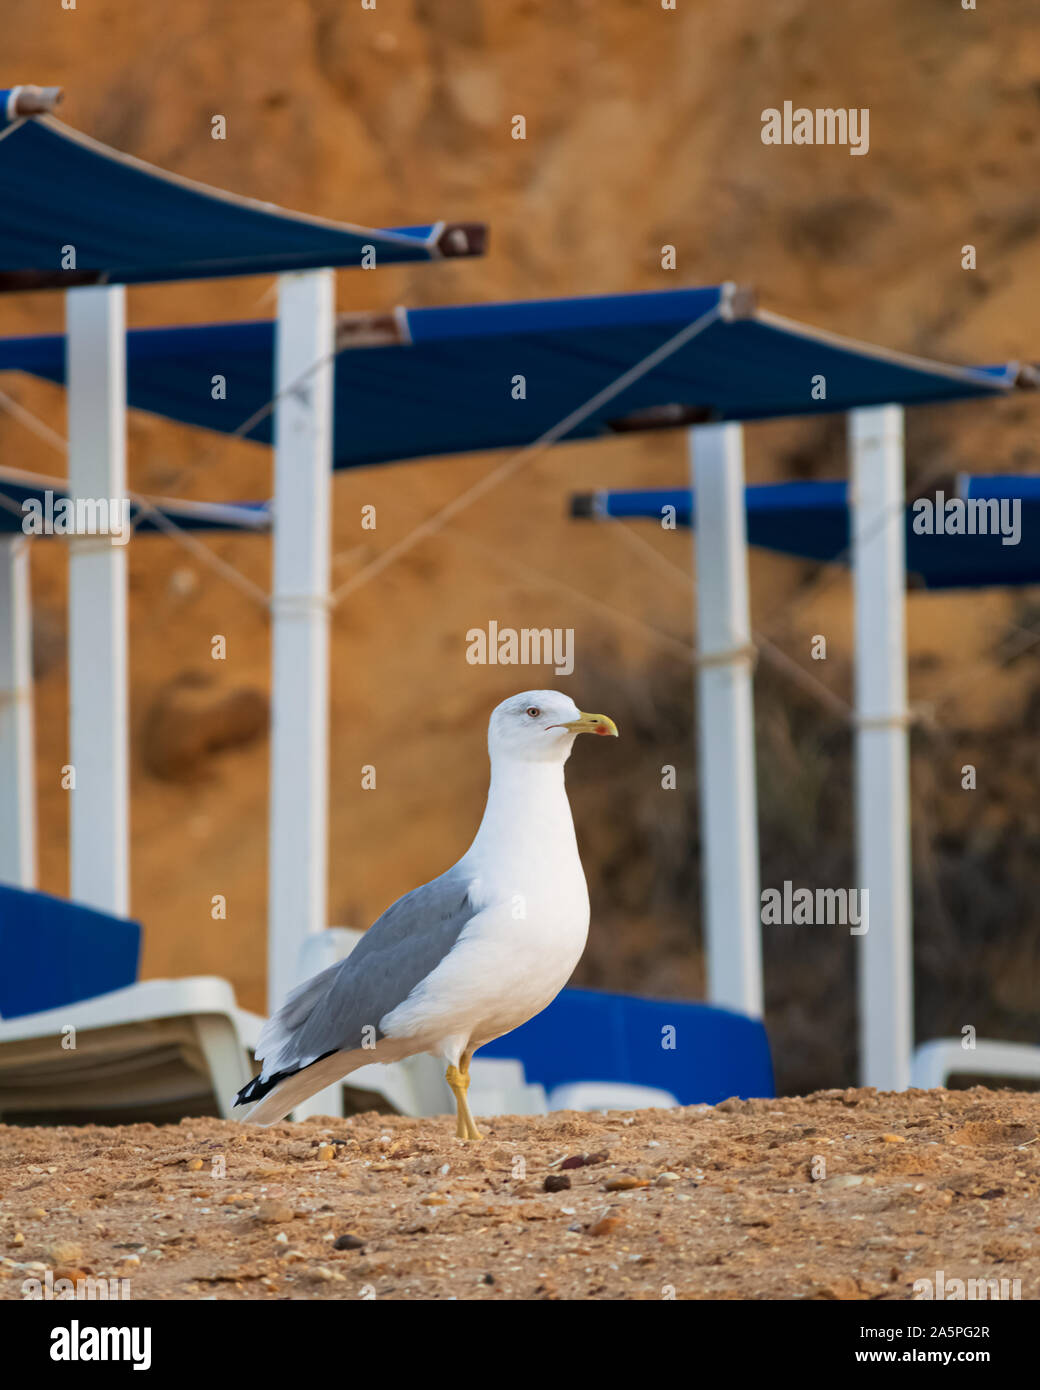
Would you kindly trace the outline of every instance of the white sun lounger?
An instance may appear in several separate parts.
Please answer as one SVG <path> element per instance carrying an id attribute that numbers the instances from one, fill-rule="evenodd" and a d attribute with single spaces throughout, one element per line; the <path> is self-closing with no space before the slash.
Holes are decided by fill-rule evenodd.
<path id="1" fill-rule="evenodd" d="M 979 1040 L 970 1048 L 964 1048 L 962 1038 L 950 1038 L 930 1041 L 919 1046 L 913 1055 L 911 1070 L 911 1085 L 923 1089 L 945 1087 L 951 1075 L 967 1075 L 995 1078 L 1011 1078 L 1040 1081 L 1040 1046 L 1020 1043 Z"/>
<path id="2" fill-rule="evenodd" d="M 548 1102 L 551 1109 L 606 1113 L 612 1110 L 630 1111 L 634 1110 L 678 1107 L 679 1102 L 672 1093 L 662 1088 L 622 1082 L 575 1082 L 556 1085 L 549 1094 Z"/>
<path id="3" fill-rule="evenodd" d="M 143 1117 L 162 1119 L 215 1112 L 227 1118 L 234 1094 L 253 1074 L 253 1052 L 264 1019 L 237 1007 L 230 983 L 213 976 L 145 981 L 80 1002 L 0 1021 L 0 1121 L 13 1117 L 28 1122 L 95 1121 L 130 1122 Z"/>

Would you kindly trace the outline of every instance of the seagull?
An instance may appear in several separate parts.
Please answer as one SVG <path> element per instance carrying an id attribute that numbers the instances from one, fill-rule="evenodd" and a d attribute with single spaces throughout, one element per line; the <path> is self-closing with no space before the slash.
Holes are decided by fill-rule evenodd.
<path id="1" fill-rule="evenodd" d="M 264 1067 L 235 1097 L 235 1106 L 252 1105 L 243 1120 L 266 1125 L 279 1121 L 303 1100 L 366 1064 L 391 1062 L 426 1051 L 443 1060 L 456 1105 L 458 1139 L 481 1139 L 467 1102 L 471 1058 L 481 1046 L 513 1030 L 544 1009 L 566 984 L 585 947 L 589 922 L 589 899 L 564 782 L 564 766 L 579 733 L 617 737 L 617 725 L 607 716 L 582 712 L 565 693 L 540 689 L 513 695 L 494 708 L 489 723 L 490 784 L 484 814 L 471 846 L 451 869 L 395 901 L 367 931 L 349 956 L 298 986 L 262 1029 L 256 1055 Z"/>

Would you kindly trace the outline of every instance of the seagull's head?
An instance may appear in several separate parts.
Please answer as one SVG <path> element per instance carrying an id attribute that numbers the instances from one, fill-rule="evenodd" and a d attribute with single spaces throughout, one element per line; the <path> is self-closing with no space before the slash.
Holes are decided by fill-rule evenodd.
<path id="1" fill-rule="evenodd" d="M 498 758 L 523 761 L 564 762 L 570 754 L 574 739 L 580 733 L 617 737 L 618 731 L 614 721 L 605 715 L 581 712 L 570 697 L 558 691 L 534 690 L 512 696 L 497 706 L 491 715 L 488 737 L 489 752 L 493 761 Z"/>

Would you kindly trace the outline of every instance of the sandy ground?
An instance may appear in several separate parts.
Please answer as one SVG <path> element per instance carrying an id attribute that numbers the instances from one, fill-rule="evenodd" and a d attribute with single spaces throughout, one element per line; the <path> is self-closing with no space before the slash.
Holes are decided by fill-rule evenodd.
<path id="1" fill-rule="evenodd" d="M 1023 1300 L 1040 1293 L 1040 1096 L 978 1089 L 877 1095 L 865 1089 L 656 1112 L 505 1117 L 482 1121 L 485 1143 L 464 1145 L 446 1117 L 420 1120 L 364 1114 L 345 1121 L 319 1119 L 262 1130 L 205 1118 L 175 1125 L 44 1129 L 0 1126 L 0 1299 L 20 1299 L 26 1278 L 126 1277 L 131 1299 L 661 1299 L 666 1298 L 909 1299 L 916 1278 L 1019 1278 Z"/>

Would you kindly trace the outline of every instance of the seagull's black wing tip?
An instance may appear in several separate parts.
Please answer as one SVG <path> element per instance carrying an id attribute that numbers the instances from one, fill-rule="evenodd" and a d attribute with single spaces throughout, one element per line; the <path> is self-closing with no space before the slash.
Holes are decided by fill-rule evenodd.
<path id="1" fill-rule="evenodd" d="M 330 1056 L 337 1049 L 332 1049 L 302 1067 L 292 1067 L 273 1074 L 265 1079 L 262 1075 L 256 1076 L 237 1093 L 234 1100 L 234 1107 L 259 1102 L 281 1082 Z"/>

